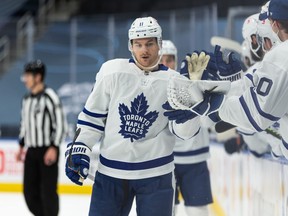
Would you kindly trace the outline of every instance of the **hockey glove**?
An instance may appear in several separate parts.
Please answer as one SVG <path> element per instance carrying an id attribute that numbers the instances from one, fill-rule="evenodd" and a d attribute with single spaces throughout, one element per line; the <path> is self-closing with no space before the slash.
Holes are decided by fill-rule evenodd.
<path id="1" fill-rule="evenodd" d="M 163 109 L 168 110 L 164 112 L 164 116 L 168 117 L 168 119 L 172 121 L 175 120 L 176 123 L 179 124 L 185 123 L 187 121 L 191 119 L 192 119 L 198 115 L 189 110 L 177 110 L 173 109 L 167 101 L 167 102 L 162 105 Z"/>
<path id="2" fill-rule="evenodd" d="M 228 80 L 233 81 L 237 80 L 241 78 L 241 75 L 242 69 L 240 61 L 236 58 L 234 53 L 232 52 L 228 54 L 228 62 L 223 61 L 223 54 L 220 46 L 216 45 L 215 48 L 213 56 L 210 61 L 209 63 L 209 67 L 207 68 L 216 68 L 216 66 L 218 70 L 217 72 L 213 71 L 214 70 L 209 71 L 214 78 L 218 80 Z"/>
<path id="3" fill-rule="evenodd" d="M 242 150 L 245 144 L 243 139 L 242 135 L 239 134 L 238 137 L 234 137 L 224 142 L 224 147 L 225 151 L 229 154 L 238 153 Z"/>
<path id="4" fill-rule="evenodd" d="M 201 80 L 220 80 L 220 79 L 217 74 L 218 69 L 216 63 L 214 53 L 209 53 L 203 50 L 200 52 L 204 52 L 206 56 L 209 55 L 210 57 L 206 68 L 203 72 L 201 78 Z M 182 61 L 180 70 L 180 74 L 190 79 L 189 74 L 188 65 L 188 61 L 186 60 L 190 57 L 191 59 L 191 54 L 187 54 L 185 59 L 183 60 Z M 194 51 L 195 54 L 196 52 L 199 56 L 199 52 L 198 51 Z M 217 75 L 216 77 L 214 76 Z"/>
<path id="5" fill-rule="evenodd" d="M 162 105 L 163 109 L 167 110 L 168 111 L 164 112 L 164 116 L 168 117 L 169 120 L 176 120 L 174 121 L 178 124 L 184 123 L 189 120 L 195 118 L 195 117 L 205 115 L 209 110 L 209 97 L 204 97 L 204 99 L 191 107 L 190 110 L 186 110 L 178 109 L 176 110 L 172 108 L 168 102 L 167 102 Z"/>
<path id="6" fill-rule="evenodd" d="M 189 79 L 190 79 L 189 76 L 188 66 L 188 62 L 186 59 L 182 60 L 181 64 L 180 73 L 180 74 L 188 78 Z M 186 56 L 190 56 L 191 58 L 191 54 L 187 54 Z"/>
<path id="7" fill-rule="evenodd" d="M 216 123 L 222 120 L 220 118 L 218 112 L 218 111 L 222 105 L 224 101 L 225 96 L 222 94 L 214 93 L 210 95 L 209 106 L 210 106 L 209 110 L 207 114 L 210 119 L 214 122 Z"/>
<path id="8" fill-rule="evenodd" d="M 204 52 L 197 53 L 199 52 L 195 51 L 191 54 L 193 55 L 187 54 L 181 66 L 182 71 L 182 73 L 180 69 L 180 73 L 184 75 L 187 73 L 183 72 L 188 69 L 188 72 L 190 80 L 201 80 L 203 73 L 206 68 L 210 58 L 211 57 Z M 183 70 L 182 68 L 183 66 Z"/>
<path id="9" fill-rule="evenodd" d="M 87 178 L 90 164 L 90 157 L 91 151 L 85 144 L 78 142 L 76 142 L 72 147 L 72 143 L 67 144 L 67 149 L 65 153 L 66 163 L 65 169 L 66 175 L 70 180 L 76 184 L 81 185 L 83 185 L 83 181 Z"/>

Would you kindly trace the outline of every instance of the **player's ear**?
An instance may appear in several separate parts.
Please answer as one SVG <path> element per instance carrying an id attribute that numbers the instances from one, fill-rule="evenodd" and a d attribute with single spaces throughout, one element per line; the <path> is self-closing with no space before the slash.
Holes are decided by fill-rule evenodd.
<path id="1" fill-rule="evenodd" d="M 38 73 L 34 75 L 35 78 L 38 83 L 42 82 L 43 80 L 42 75 Z"/>

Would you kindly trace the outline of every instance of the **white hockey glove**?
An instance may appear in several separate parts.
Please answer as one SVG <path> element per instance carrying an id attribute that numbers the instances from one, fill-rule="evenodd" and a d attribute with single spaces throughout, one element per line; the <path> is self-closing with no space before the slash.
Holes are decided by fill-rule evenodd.
<path id="1" fill-rule="evenodd" d="M 220 119 L 218 115 L 218 111 L 221 107 L 223 103 L 225 96 L 223 93 L 215 93 L 206 91 L 203 95 L 204 95 L 203 100 L 193 105 L 189 110 L 187 109 L 173 109 L 168 102 L 167 102 L 161 106 L 167 111 L 164 112 L 164 116 L 166 116 L 170 121 L 174 121 L 174 119 L 177 124 L 181 124 L 184 123 L 189 120 L 199 116 L 207 115 L 213 122 L 217 122 L 221 120 Z"/>
<path id="2" fill-rule="evenodd" d="M 74 142 L 76 143 L 70 143 L 67 145 L 67 149 L 65 153 L 66 163 L 65 169 L 66 175 L 70 180 L 76 184 L 81 185 L 83 185 L 83 182 L 87 177 L 89 173 L 90 159 L 91 150 L 83 143 L 79 142 Z"/>
<path id="3" fill-rule="evenodd" d="M 187 63 L 187 67 L 189 75 L 189 78 L 192 80 L 201 80 L 203 73 L 207 66 L 210 58 L 211 57 L 204 52 L 197 53 L 199 52 L 195 51 L 192 54 L 192 55 L 187 54 L 183 63 L 182 64 L 181 69 L 182 67 L 184 68 L 185 66 L 183 64 Z M 183 74 L 183 70 L 182 72 L 180 71 L 181 74 Z"/>
<path id="4" fill-rule="evenodd" d="M 221 94 L 225 94 L 229 91 L 231 84 L 229 81 L 218 81 L 198 80 L 194 80 L 196 81 L 185 79 L 187 78 L 172 77 L 169 81 L 167 89 L 167 93 L 168 101 L 170 105 L 173 109 L 187 110 L 191 110 L 192 107 L 201 103 L 204 97 L 204 92 L 217 93 Z"/>

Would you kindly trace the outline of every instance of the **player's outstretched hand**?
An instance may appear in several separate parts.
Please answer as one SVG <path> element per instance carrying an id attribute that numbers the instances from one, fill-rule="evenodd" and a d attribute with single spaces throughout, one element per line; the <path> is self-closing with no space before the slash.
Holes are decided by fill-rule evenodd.
<path id="1" fill-rule="evenodd" d="M 228 80 L 233 81 L 237 80 L 241 78 L 241 75 L 242 69 L 240 61 L 236 58 L 234 53 L 232 52 L 231 51 L 228 55 L 228 62 L 224 61 L 223 56 L 223 54 L 220 46 L 216 45 L 215 47 L 214 54 L 214 59 L 212 59 L 211 63 L 212 65 L 214 61 L 218 69 L 217 74 L 215 74 L 213 75 L 219 79 L 217 80 Z"/>
<path id="2" fill-rule="evenodd" d="M 219 118 L 218 112 L 224 102 L 225 96 L 224 94 L 220 93 L 211 93 L 207 92 L 209 93 L 204 93 L 204 98 L 207 97 L 209 98 L 209 109 L 207 113 L 207 115 L 212 121 L 216 123 L 220 121 L 221 121 L 220 116 Z"/>
<path id="3" fill-rule="evenodd" d="M 174 121 L 178 124 L 186 123 L 185 122 L 198 116 L 198 115 L 193 112 L 189 110 L 177 110 L 173 109 L 167 101 L 167 102 L 162 105 L 163 109 L 165 109 L 164 116 L 165 116 L 171 121 L 176 120 Z"/>
<path id="4" fill-rule="evenodd" d="M 90 164 L 90 157 L 91 151 L 85 144 L 80 142 L 75 142 L 72 148 L 72 143 L 67 144 L 67 149 L 65 153 L 66 163 L 65 169 L 66 175 L 70 180 L 76 184 L 81 185 L 83 185 L 83 181 L 87 178 Z"/>
<path id="5" fill-rule="evenodd" d="M 168 101 L 161 106 L 167 111 L 164 112 L 164 116 L 168 117 L 169 120 L 176 120 L 174 121 L 178 124 L 185 123 L 185 122 L 198 116 L 201 116 L 206 115 L 209 110 L 210 106 L 209 101 L 210 97 L 205 97 L 205 94 L 203 99 L 204 100 L 202 100 L 194 105 L 188 109 L 182 110 L 183 109 L 178 109 L 176 110 L 171 107 Z"/>
<path id="6" fill-rule="evenodd" d="M 191 54 L 193 55 L 188 54 L 186 55 L 185 60 L 183 60 L 181 65 L 180 74 L 184 75 L 188 77 L 187 75 L 189 75 L 189 78 L 192 80 L 201 80 L 203 73 L 207 66 L 210 58 L 210 56 L 203 51 L 199 53 L 198 51 L 195 51 Z M 188 74 L 187 73 L 188 70 Z"/>

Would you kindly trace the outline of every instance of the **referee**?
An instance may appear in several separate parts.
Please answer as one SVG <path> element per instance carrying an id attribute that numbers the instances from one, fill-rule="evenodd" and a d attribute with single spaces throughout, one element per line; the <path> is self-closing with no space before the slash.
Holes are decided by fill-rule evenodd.
<path id="1" fill-rule="evenodd" d="M 21 125 L 19 139 L 20 148 L 17 154 L 17 160 L 21 161 L 25 146 L 27 150 L 24 161 L 24 195 L 26 203 L 30 211 L 36 216 L 54 216 L 58 215 L 59 207 L 59 200 L 57 192 L 58 170 L 59 146 L 65 137 L 66 133 L 66 123 L 60 101 L 54 90 L 45 86 L 44 80 L 45 76 L 45 64 L 39 60 L 27 63 L 24 67 L 23 81 L 29 93 L 25 95 L 22 102 L 21 121 Z"/>

